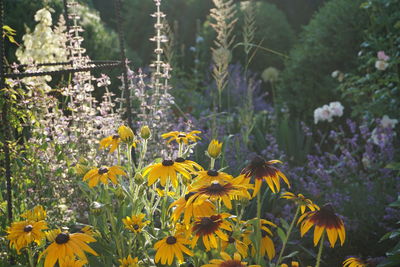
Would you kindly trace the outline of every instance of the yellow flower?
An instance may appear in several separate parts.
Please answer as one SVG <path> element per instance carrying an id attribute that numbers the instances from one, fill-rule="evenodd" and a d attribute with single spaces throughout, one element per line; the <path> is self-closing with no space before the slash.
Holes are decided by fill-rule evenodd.
<path id="1" fill-rule="evenodd" d="M 296 261 L 292 261 L 291 263 L 291 267 L 299 267 L 299 263 Z M 288 265 L 284 263 L 285 264 L 281 264 L 280 267 L 290 267 Z"/>
<path id="2" fill-rule="evenodd" d="M 183 234 L 175 234 L 177 235 L 172 235 L 165 238 L 157 242 L 153 247 L 157 250 L 155 256 L 155 263 L 161 262 L 164 266 L 166 264 L 171 265 L 176 256 L 178 263 L 182 263 L 184 260 L 183 253 L 193 257 L 193 253 L 185 246 L 191 242 L 185 238 Z"/>
<path id="3" fill-rule="evenodd" d="M 328 236 L 329 242 L 333 248 L 339 235 L 340 242 L 342 246 L 345 240 L 345 230 L 343 222 L 335 213 L 332 206 L 328 203 L 319 210 L 306 212 L 299 218 L 298 223 L 302 223 L 301 224 L 300 230 L 302 238 L 314 224 L 315 225 L 314 234 L 314 246 L 316 246 L 321 238 L 322 235 L 326 232 Z"/>
<path id="4" fill-rule="evenodd" d="M 296 195 L 290 192 L 286 192 L 282 194 L 282 198 L 293 200 L 296 204 L 300 206 L 301 211 L 302 215 L 305 211 L 307 207 L 308 208 L 312 211 L 319 210 L 319 206 L 315 204 L 309 199 L 305 198 L 304 195 L 300 194 Z"/>
<path id="5" fill-rule="evenodd" d="M 61 230 L 57 230 L 57 232 L 52 232 L 52 234 L 58 233 L 53 242 L 39 255 L 39 261 L 45 254 L 46 256 L 44 263 L 44 267 L 53 267 L 57 261 L 63 261 L 67 257 L 79 257 L 80 260 L 87 262 L 87 258 L 84 252 L 90 253 L 98 257 L 98 255 L 87 243 L 95 242 L 96 240 L 92 237 L 86 234 L 82 233 L 75 233 L 71 234 L 66 232 L 61 232 Z"/>
<path id="6" fill-rule="evenodd" d="M 123 218 L 122 220 L 126 228 L 130 230 L 135 233 L 140 233 L 142 230 L 146 225 L 150 224 L 150 221 L 143 221 L 145 214 L 141 213 L 142 214 L 134 215 L 133 215 L 130 217 L 127 216 L 124 220 Z"/>
<path id="7" fill-rule="evenodd" d="M 87 263 L 87 261 L 82 260 L 78 260 L 73 256 L 67 256 L 65 257 L 61 259 L 59 259 L 59 266 L 62 267 L 82 267 L 83 265 Z"/>
<path id="8" fill-rule="evenodd" d="M 223 252 L 220 253 L 222 259 L 214 259 L 210 260 L 209 264 L 202 265 L 201 267 L 249 267 L 262 267 L 259 265 L 248 265 L 248 263 L 244 262 L 241 261 L 241 257 L 239 253 L 234 253 L 234 258 L 230 257 L 227 253 Z"/>
<path id="9" fill-rule="evenodd" d="M 125 258 L 119 259 L 120 265 L 119 267 L 139 267 L 138 261 L 138 257 L 132 258 L 130 254 L 129 256 Z"/>
<path id="10" fill-rule="evenodd" d="M 121 141 L 120 135 L 116 134 L 115 135 L 109 136 L 105 138 L 103 138 L 100 142 L 100 149 L 102 149 L 110 147 L 110 149 L 109 153 L 113 153 L 118 146 Z"/>
<path id="11" fill-rule="evenodd" d="M 280 170 L 273 166 L 273 164 L 278 163 L 283 163 L 278 160 L 265 161 L 262 157 L 256 156 L 247 167 L 242 170 L 241 174 L 243 174 L 247 177 L 255 177 L 255 188 L 253 192 L 253 197 L 256 196 L 260 189 L 261 188 L 262 180 L 265 180 L 273 193 L 280 192 L 280 179 L 281 177 L 290 189 L 290 184 L 288 180 L 284 174 Z"/>
<path id="12" fill-rule="evenodd" d="M 86 234 L 90 236 L 94 237 L 96 233 L 95 232 L 93 228 L 94 227 L 92 227 L 88 225 L 85 226 L 78 232 Z"/>
<path id="13" fill-rule="evenodd" d="M 123 125 L 121 125 L 118 129 L 118 134 L 121 140 L 122 141 L 128 143 L 132 143 L 134 139 L 134 134 L 131 128 L 127 126 Z"/>
<path id="14" fill-rule="evenodd" d="M 47 229 L 47 223 L 42 220 L 40 221 L 27 221 L 13 222 L 9 228 L 5 231 L 9 234 L 5 237 L 10 241 L 10 247 L 14 246 L 18 254 L 20 254 L 20 250 L 27 246 L 33 242 L 40 245 L 42 240 L 45 236 L 43 230 Z"/>
<path id="15" fill-rule="evenodd" d="M 369 264 L 359 258 L 353 257 L 351 257 L 347 259 L 343 262 L 343 267 L 367 267 L 368 265 Z"/>
<path id="16" fill-rule="evenodd" d="M 156 188 L 156 190 L 159 196 L 162 197 L 168 196 L 171 197 L 175 196 L 175 192 L 172 191 L 162 190 L 160 188 Z"/>
<path id="17" fill-rule="evenodd" d="M 147 126 L 142 126 L 140 132 L 141 139 L 142 138 L 146 140 L 150 138 L 151 136 L 151 132 L 149 127 Z"/>
<path id="18" fill-rule="evenodd" d="M 239 177 L 232 179 L 229 181 L 221 181 L 215 180 L 210 183 L 204 185 L 200 187 L 196 187 L 189 191 L 189 193 L 194 193 L 193 197 L 189 198 L 188 205 L 193 201 L 202 201 L 205 199 L 209 199 L 213 201 L 217 200 L 223 202 L 228 209 L 232 209 L 232 205 L 231 200 L 241 198 L 251 198 L 251 197 L 247 190 L 253 187 L 249 183 L 250 179 L 243 176 L 239 176 Z"/>
<path id="19" fill-rule="evenodd" d="M 39 205 L 37 206 L 36 206 L 31 210 L 26 211 L 25 213 L 21 214 L 21 217 L 27 219 L 25 220 L 34 221 L 38 221 L 45 220 L 46 218 L 46 212 L 43 207 L 44 206 Z"/>
<path id="20" fill-rule="evenodd" d="M 181 163 L 175 162 L 172 160 L 163 160 L 162 163 L 157 163 L 149 166 L 143 171 L 143 176 L 148 176 L 148 185 L 150 186 L 155 183 L 157 179 L 160 179 L 161 186 L 165 187 L 167 180 L 169 179 L 174 187 L 177 188 L 178 184 L 177 172 L 181 174 L 185 179 L 190 179 L 191 177 L 189 173 Z"/>
<path id="21" fill-rule="evenodd" d="M 249 246 L 238 238 L 236 238 L 232 235 L 235 235 L 231 232 L 230 231 L 228 241 L 221 240 L 221 250 L 224 251 L 226 250 L 229 245 L 235 246 L 234 247 L 243 258 L 246 258 L 248 255 L 248 248 Z"/>
<path id="22" fill-rule="evenodd" d="M 198 187 L 204 185 L 209 184 L 214 181 L 218 181 L 221 183 L 228 182 L 232 180 L 233 178 L 232 176 L 228 174 L 223 172 L 219 172 L 215 170 L 207 170 L 209 171 L 203 170 L 205 171 L 200 171 L 193 173 L 197 176 L 194 179 L 194 183 L 191 185 L 194 187 Z"/>
<path id="23" fill-rule="evenodd" d="M 180 157 L 175 159 L 175 162 L 180 163 L 189 171 L 192 172 L 204 170 L 204 168 L 200 165 L 194 161 L 188 160 Z"/>
<path id="24" fill-rule="evenodd" d="M 184 216 L 183 223 L 188 226 L 192 217 L 206 217 L 215 214 L 215 206 L 211 202 L 207 200 L 203 201 L 192 201 L 188 205 L 188 200 L 195 194 L 193 191 L 192 193 L 188 193 L 184 196 L 173 202 L 169 207 L 169 209 L 175 207 L 172 213 L 172 220 L 177 221 L 180 217 L 183 212 Z"/>
<path id="25" fill-rule="evenodd" d="M 192 232 L 194 236 L 191 243 L 193 249 L 196 245 L 198 240 L 201 236 L 204 246 L 208 252 L 211 248 L 218 248 L 218 244 L 216 236 L 225 241 L 229 241 L 229 236 L 221 230 L 232 231 L 232 227 L 230 223 L 225 219 L 231 216 L 229 215 L 231 214 L 224 213 L 218 214 L 207 217 L 200 217 L 196 218 L 194 224 L 192 228 Z"/>
<path id="26" fill-rule="evenodd" d="M 198 142 L 196 141 L 201 139 L 201 138 L 195 135 L 201 133 L 201 131 L 199 131 L 195 130 L 197 131 L 192 131 L 187 133 L 185 132 L 174 131 L 172 132 L 166 133 L 161 135 L 161 137 L 165 139 L 169 138 L 170 139 L 166 142 L 169 143 L 172 141 L 176 141 L 179 144 L 183 143 L 188 144 L 190 140 L 192 142 Z"/>
<path id="27" fill-rule="evenodd" d="M 108 183 L 108 179 L 110 179 L 113 184 L 118 184 L 117 177 L 117 175 L 127 175 L 122 169 L 120 166 L 113 166 L 111 167 L 103 166 L 100 168 L 94 168 L 87 173 L 86 174 L 83 178 L 83 181 L 89 180 L 89 187 L 92 187 L 97 186 L 100 180 L 103 184 L 107 185 Z"/>
<path id="28" fill-rule="evenodd" d="M 223 143 L 218 141 L 218 140 L 213 139 L 210 143 L 208 147 L 208 148 L 207 152 L 210 157 L 215 159 L 219 157 L 221 153 Z"/>
<path id="29" fill-rule="evenodd" d="M 267 220 L 263 219 L 260 220 L 261 224 L 261 236 L 260 251 L 262 258 L 266 253 L 270 260 L 274 257 L 276 253 L 274 244 L 270 236 L 274 236 L 273 235 L 271 231 L 267 226 L 270 226 L 275 227 L 277 226 L 273 223 Z M 247 236 L 245 241 L 246 245 L 251 243 L 249 236 L 251 232 L 247 232 Z M 256 253 L 255 247 L 253 245 L 252 247 L 252 255 L 254 256 Z"/>

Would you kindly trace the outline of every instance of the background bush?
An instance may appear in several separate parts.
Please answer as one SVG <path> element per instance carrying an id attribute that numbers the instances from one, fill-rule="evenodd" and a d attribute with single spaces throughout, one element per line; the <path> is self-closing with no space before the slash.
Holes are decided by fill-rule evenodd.
<path id="1" fill-rule="evenodd" d="M 333 100 L 338 100 L 339 94 L 335 89 L 335 82 L 331 77 L 331 73 L 336 70 L 340 70 L 345 71 L 355 66 L 355 61 L 362 38 L 362 33 L 367 20 L 365 13 L 359 8 L 361 1 L 334 0 L 326 3 L 313 18 L 301 34 L 299 41 L 291 51 L 288 59 L 285 64 L 285 69 L 282 74 L 282 82 L 278 89 L 280 101 L 288 105 L 290 115 L 300 118 L 311 118 L 313 114 L 314 109 Z"/>

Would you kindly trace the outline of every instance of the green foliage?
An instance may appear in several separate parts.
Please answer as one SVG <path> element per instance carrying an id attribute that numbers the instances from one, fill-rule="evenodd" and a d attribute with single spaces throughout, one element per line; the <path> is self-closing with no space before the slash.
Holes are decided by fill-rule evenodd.
<path id="1" fill-rule="evenodd" d="M 360 55 L 357 68 L 346 74 L 344 82 L 339 87 L 342 93 L 344 99 L 347 99 L 348 105 L 352 107 L 352 115 L 357 116 L 361 116 L 366 115 L 373 118 L 381 117 L 385 115 L 396 118 L 400 116 L 399 88 L 400 84 L 399 66 L 400 62 L 400 12 L 398 8 L 400 1 L 396 0 L 373 0 L 364 2 L 361 7 L 364 12 L 369 15 L 369 22 L 366 29 L 364 41 L 361 46 Z M 390 58 L 383 64 L 387 64 L 387 67 L 383 69 L 377 69 L 375 65 L 378 60 L 377 55 L 378 51 L 383 51 Z"/>
<path id="2" fill-rule="evenodd" d="M 326 3 L 313 18 L 309 25 L 306 26 L 301 34 L 299 43 L 291 50 L 289 57 L 285 64 L 286 68 L 282 74 L 282 83 L 278 88 L 278 96 L 281 102 L 286 103 L 292 116 L 300 118 L 311 118 L 314 109 L 333 100 L 337 100 L 339 94 L 334 90 L 335 84 L 333 80 L 330 76 L 333 71 L 338 70 L 347 70 L 355 65 L 354 60 L 357 54 L 358 46 L 361 41 L 362 31 L 367 19 L 364 13 L 359 7 L 360 1 L 334 0 Z"/>
<path id="3" fill-rule="evenodd" d="M 106 28 L 104 24 L 102 23 L 98 14 L 94 10 L 83 5 L 82 10 L 82 25 L 85 31 L 82 35 L 85 41 L 84 41 L 83 45 L 87 50 L 87 54 L 93 59 L 99 60 L 102 59 L 119 59 L 119 52 L 118 39 L 115 31 Z M 17 42 L 20 42 L 25 31 L 25 25 L 32 30 L 36 22 L 33 19 L 35 12 L 47 5 L 55 11 L 52 15 L 54 22 L 57 22 L 60 14 L 63 14 L 63 4 L 61 0 L 51 0 L 47 1 L 41 0 L 39 1 L 23 0 L 16 1 L 12 0 L 6 0 L 4 5 L 5 7 L 5 23 L 15 30 L 18 34 L 14 36 Z M 13 62 L 16 61 L 15 54 L 16 45 L 13 45 L 6 49 L 7 53 L 6 56 L 9 62 Z M 130 54 L 134 57 L 134 54 Z"/>
<path id="4" fill-rule="evenodd" d="M 392 267 L 399 266 L 400 264 L 400 241 L 398 241 L 396 245 L 391 250 L 386 253 L 387 258 L 381 263 L 377 266 L 380 267 Z M 399 240 L 400 234 L 400 228 L 398 225 L 397 229 L 396 229 L 391 232 L 389 232 L 382 237 L 381 242 L 387 240 Z M 400 196 L 398 196 L 398 199 L 394 202 L 389 205 L 391 207 L 399 209 L 400 207 Z M 398 224 L 400 223 L 399 221 Z"/>

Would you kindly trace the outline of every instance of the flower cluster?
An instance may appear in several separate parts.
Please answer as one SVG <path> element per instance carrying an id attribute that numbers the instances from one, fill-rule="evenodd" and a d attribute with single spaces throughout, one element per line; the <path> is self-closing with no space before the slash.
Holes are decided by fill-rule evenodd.
<path id="1" fill-rule="evenodd" d="M 388 60 L 389 62 L 390 57 L 387 55 L 386 55 L 384 51 L 379 51 L 377 54 L 377 59 L 375 63 L 375 68 L 378 70 L 382 71 L 386 70 L 389 65 Z"/>
<path id="2" fill-rule="evenodd" d="M 320 121 L 326 121 L 331 122 L 333 121 L 333 117 L 341 117 L 343 114 L 344 107 L 342 106 L 340 102 L 332 102 L 328 105 L 325 105 L 314 110 L 314 123 L 316 124 Z"/>

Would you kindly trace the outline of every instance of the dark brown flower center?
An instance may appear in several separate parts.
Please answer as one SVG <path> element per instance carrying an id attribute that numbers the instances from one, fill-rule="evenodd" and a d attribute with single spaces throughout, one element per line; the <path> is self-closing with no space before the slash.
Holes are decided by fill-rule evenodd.
<path id="1" fill-rule="evenodd" d="M 186 194 L 185 197 L 185 201 L 188 201 L 189 198 L 195 194 L 197 193 L 195 192 L 190 192 Z"/>
<path id="2" fill-rule="evenodd" d="M 180 163 L 185 162 L 185 159 L 181 157 L 179 157 L 175 159 L 175 163 L 176 162 Z"/>
<path id="3" fill-rule="evenodd" d="M 70 237 L 68 233 L 60 233 L 60 235 L 59 233 L 55 239 L 55 242 L 58 244 L 63 244 L 67 243 L 70 239 Z"/>
<path id="4" fill-rule="evenodd" d="M 224 187 L 217 181 L 213 181 L 211 185 L 209 186 L 207 191 L 211 193 L 219 193 L 223 191 L 224 191 Z"/>
<path id="5" fill-rule="evenodd" d="M 172 166 L 174 163 L 174 161 L 172 160 L 163 160 L 162 163 L 163 166 Z"/>
<path id="6" fill-rule="evenodd" d="M 24 232 L 31 232 L 33 230 L 33 226 L 31 225 L 26 225 L 24 228 Z"/>
<path id="7" fill-rule="evenodd" d="M 138 230 L 140 228 L 139 225 L 135 224 L 134 223 L 133 228 L 134 230 Z"/>
<path id="8" fill-rule="evenodd" d="M 235 239 L 231 236 L 229 236 L 228 242 L 230 243 L 234 243 L 235 241 Z"/>
<path id="9" fill-rule="evenodd" d="M 114 139 L 118 139 L 121 137 L 117 134 L 116 134 L 112 136 L 112 139 L 116 140 Z"/>
<path id="10" fill-rule="evenodd" d="M 216 177 L 217 176 L 220 174 L 215 170 L 208 170 L 207 173 L 207 175 Z"/>
<path id="11" fill-rule="evenodd" d="M 258 156 L 255 156 L 252 160 L 250 164 L 255 167 L 261 167 L 265 162 L 265 160 L 261 157 L 257 155 Z"/>
<path id="12" fill-rule="evenodd" d="M 101 175 L 108 172 L 109 171 L 107 167 L 101 167 L 100 169 L 99 167 L 98 174 L 100 174 Z"/>
<path id="13" fill-rule="evenodd" d="M 174 236 L 170 236 L 166 239 L 166 243 L 170 245 L 172 245 L 176 243 L 177 241 L 177 240 Z"/>
<path id="14" fill-rule="evenodd" d="M 244 265 L 238 260 L 229 260 L 225 261 L 218 266 L 222 267 L 245 267 L 245 265 Z"/>
<path id="15" fill-rule="evenodd" d="M 181 132 L 178 136 L 178 138 L 182 138 L 186 137 L 186 134 L 182 133 Z"/>
<path id="16" fill-rule="evenodd" d="M 206 228 L 209 227 L 213 226 L 214 224 L 213 220 L 211 218 L 207 217 L 203 217 L 200 222 L 201 226 Z"/>

